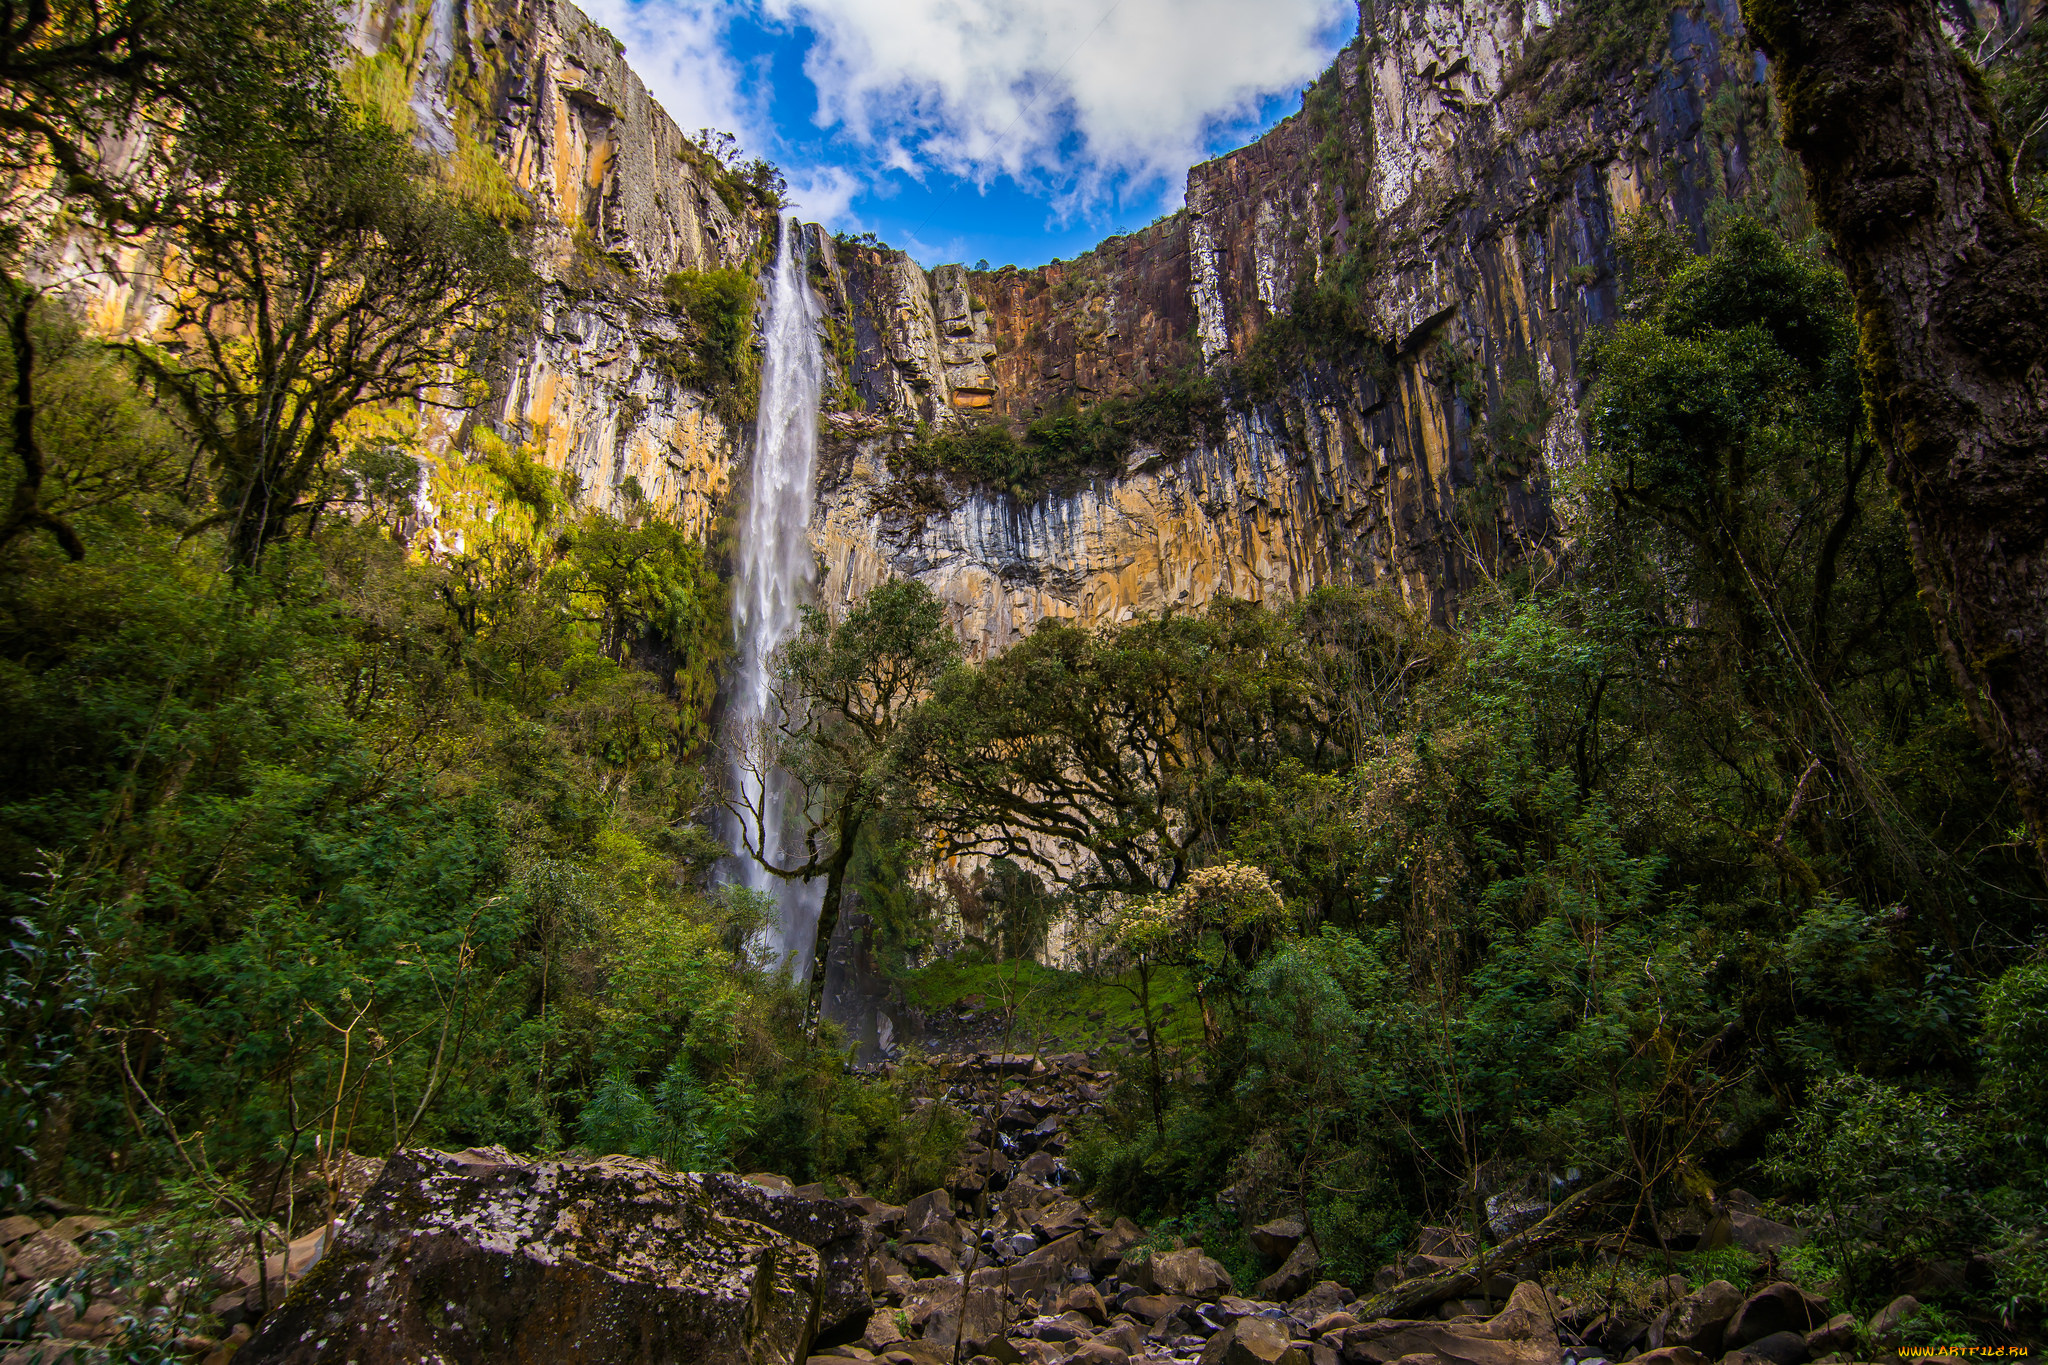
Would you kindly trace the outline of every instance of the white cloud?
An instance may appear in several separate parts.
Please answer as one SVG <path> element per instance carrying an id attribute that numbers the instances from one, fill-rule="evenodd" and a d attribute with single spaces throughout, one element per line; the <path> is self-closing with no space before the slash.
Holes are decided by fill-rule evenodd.
<path id="1" fill-rule="evenodd" d="M 578 0 L 584 10 L 626 43 L 628 60 L 681 129 L 710 127 L 733 132 L 745 149 L 781 163 L 799 213 L 833 227 L 859 229 L 853 198 L 889 190 L 892 175 L 960 177 L 985 187 L 1004 174 L 1044 194 L 1061 217 L 1098 206 L 1113 191 L 1127 203 L 1179 204 L 1185 167 L 1204 158 L 1218 131 L 1248 126 L 1266 98 L 1298 89 L 1322 71 L 1355 0 Z M 819 124 L 833 150 L 820 155 L 817 130 L 777 130 L 771 116 L 772 80 L 766 56 L 742 62 L 729 41 L 735 20 L 811 35 L 803 67 L 816 89 Z"/>
<path id="2" fill-rule="evenodd" d="M 931 168 L 986 184 L 1002 173 L 1089 199 L 1107 178 L 1172 178 L 1202 156 L 1215 129 L 1253 118 L 1262 98 L 1301 87 L 1330 61 L 1329 38 L 1352 10 L 1350 0 L 786 0 L 758 0 L 770 18 L 806 25 L 817 37 L 805 66 L 818 91 L 821 124 L 839 125 L 874 152 L 880 164 Z"/>
<path id="3" fill-rule="evenodd" d="M 844 167 L 799 167 L 788 170 L 790 211 L 806 220 L 819 223 L 829 229 L 848 230 L 862 226 L 851 212 L 851 200 L 869 187 L 861 178 Z"/>

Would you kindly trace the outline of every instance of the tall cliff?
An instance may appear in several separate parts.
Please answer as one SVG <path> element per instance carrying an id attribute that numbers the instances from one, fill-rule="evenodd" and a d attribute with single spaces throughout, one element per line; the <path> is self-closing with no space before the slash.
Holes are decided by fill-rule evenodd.
<path id="1" fill-rule="evenodd" d="M 1577 360 L 1588 333 L 1617 314 L 1618 228 L 1637 209 L 1652 208 L 1703 246 L 1715 202 L 1755 196 L 1797 213 L 1797 186 L 1771 134 L 1767 93 L 1731 2 L 1638 16 L 1635 60 L 1601 70 L 1616 15 L 1558 24 L 1544 7 L 1491 0 L 1391 0 L 1364 12 L 1360 39 L 1309 92 L 1304 109 L 1251 146 L 1189 171 L 1185 209 L 1070 262 L 983 274 L 945 266 L 926 276 L 893 253 L 818 245 L 842 327 L 841 355 L 864 410 L 835 419 L 834 461 L 816 529 L 829 601 L 846 602 L 891 573 L 926 578 L 954 608 L 970 644 L 995 650 L 1045 615 L 1101 622 L 1226 594 L 1281 599 L 1333 581 L 1390 583 L 1413 603 L 1441 614 L 1477 573 L 1550 554 L 1550 476 L 1580 448 Z M 1228 377 L 1255 355 L 1261 332 L 1332 288 L 1364 299 L 1375 339 L 1351 364 L 1304 363 L 1227 412 L 1222 432 L 1176 455 L 1140 443 L 1119 471 L 1036 498 L 955 481 L 937 508 L 892 497 L 888 453 L 904 419 L 1017 421 L 1199 372 Z"/>
<path id="2" fill-rule="evenodd" d="M 1760 195 L 1796 206 L 1797 190 L 1770 130 L 1767 92 L 1730 0 L 1666 11 L 1656 0 L 1584 0 L 1560 17 L 1542 0 L 1367 0 L 1358 39 L 1307 93 L 1302 110 L 1252 145 L 1189 171 L 1184 209 L 1075 259 L 1029 270 L 923 269 L 901 253 L 807 229 L 831 378 L 823 480 L 813 529 L 827 603 L 843 604 L 891 574 L 922 577 L 947 601 L 971 650 L 996 650 L 1047 615 L 1106 622 L 1223 595 L 1280 599 L 1337 581 L 1387 584 L 1438 615 L 1483 571 L 1545 562 L 1552 544 L 1551 477 L 1579 448 L 1577 361 L 1586 336 L 1617 312 L 1619 225 L 1639 207 L 1654 208 L 1702 243 L 1716 201 Z M 652 99 L 616 40 L 564 0 L 354 0 L 355 87 L 444 155 L 455 174 L 524 215 L 545 287 L 537 325 L 498 360 L 487 401 L 468 413 L 423 418 L 441 506 L 468 494 L 464 471 L 492 441 L 527 447 L 602 504 L 644 497 L 701 533 L 724 511 L 752 436 L 745 393 L 710 392 L 689 362 L 693 323 L 668 280 L 679 272 L 758 271 L 774 246 L 773 204 L 680 131 Z M 909 487 L 898 456 L 919 431 L 1034 418 L 1203 378 L 1223 386 L 1219 418 L 1180 443 L 1136 442 L 1119 464 L 1045 489 L 990 486 L 940 471 Z M 110 331 L 149 327 L 147 248 L 126 248 L 110 260 L 63 262 Z M 1318 348 L 1316 309 L 1340 296 L 1363 317 L 1362 344 Z"/>

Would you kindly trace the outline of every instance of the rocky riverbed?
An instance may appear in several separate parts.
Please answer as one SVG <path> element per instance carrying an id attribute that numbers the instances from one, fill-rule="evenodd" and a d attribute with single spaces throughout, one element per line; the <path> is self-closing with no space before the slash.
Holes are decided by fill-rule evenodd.
<path id="1" fill-rule="evenodd" d="M 1326 1278 L 1301 1223 L 1283 1219 L 1248 1230 L 1272 1272 L 1244 1286 L 1202 1248 L 1152 1233 L 1073 1190 L 1065 1157 L 1072 1124 L 1098 1110 L 1112 1078 L 1083 1053 L 1049 1057 L 981 1052 L 937 1057 L 946 1100 L 974 1117 L 951 1181 L 898 1206 L 864 1195 L 842 1197 L 768 1173 L 739 1176 L 672 1172 L 658 1163 L 622 1157 L 526 1158 L 494 1148 L 449 1154 L 418 1150 L 355 1165 L 339 1215 L 265 1258 L 222 1258 L 212 1274 L 165 1284 L 137 1277 L 133 1235 L 85 1213 L 0 1220 L 7 1286 L 0 1304 L 0 1365 L 129 1359 L 394 1365 L 417 1361 L 733 1365 L 1402 1365 L 1783 1365 L 1893 1359 L 1919 1305 L 1901 1298 L 1867 1322 L 1834 1310 L 1822 1291 L 1769 1277 L 1746 1286 L 1669 1275 L 1635 1296 L 1573 1292 L 1544 1254 L 1493 1269 L 1469 1233 L 1425 1227 L 1410 1256 L 1357 1287 Z M 1803 1234 L 1763 1217 L 1735 1193 L 1704 1234 L 1768 1255 Z M 1496 1243 L 1544 1211 L 1496 1201 Z"/>

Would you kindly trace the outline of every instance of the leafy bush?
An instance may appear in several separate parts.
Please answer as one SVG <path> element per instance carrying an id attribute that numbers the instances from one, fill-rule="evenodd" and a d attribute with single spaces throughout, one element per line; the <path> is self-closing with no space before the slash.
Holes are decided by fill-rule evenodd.
<path id="1" fill-rule="evenodd" d="M 735 424 L 751 420 L 758 402 L 759 374 L 752 343 L 757 286 L 752 276 L 739 269 L 676 272 L 667 277 L 662 288 L 671 307 L 688 321 L 691 335 L 684 353 L 666 352 L 668 372 L 677 383 L 706 395 L 720 415 Z"/>
<path id="2" fill-rule="evenodd" d="M 1969 1244 L 1989 1229 L 1975 1188 L 1983 1155 L 1981 1130 L 1939 1094 L 1910 1091 L 1852 1073 L 1819 1081 L 1806 1105 L 1780 1137 L 1769 1168 L 1811 1199 L 1800 1212 L 1814 1222 L 1816 1243 L 1842 1275 L 1841 1293 L 1848 1301 L 1874 1304 L 1889 1294 L 1893 1273 L 1919 1255 L 1936 1255 L 1945 1248 Z"/>

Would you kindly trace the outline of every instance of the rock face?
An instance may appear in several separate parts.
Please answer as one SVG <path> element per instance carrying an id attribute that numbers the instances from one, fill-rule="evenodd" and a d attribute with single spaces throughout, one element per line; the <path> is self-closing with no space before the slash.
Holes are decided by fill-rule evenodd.
<path id="1" fill-rule="evenodd" d="M 892 252 L 840 251 L 819 276 L 832 312 L 860 341 L 841 352 L 863 403 L 837 423 L 814 531 L 833 608 L 893 574 L 922 577 L 948 602 L 971 652 L 997 652 L 1046 615 L 1104 623 L 1222 595 L 1283 600 L 1330 582 L 1382 583 L 1438 614 L 1475 578 L 1475 563 L 1544 556 L 1550 533 L 1549 478 L 1580 449 L 1576 360 L 1585 335 L 1618 315 L 1623 221 L 1647 206 L 1703 246 L 1708 205 L 1734 195 L 1798 206 L 1798 189 L 1770 132 L 1768 96 L 1730 0 L 1669 16 L 1668 55 L 1643 82 L 1626 73 L 1579 83 L 1572 42 L 1542 43 L 1552 10 L 1488 0 L 1377 0 L 1362 14 L 1363 43 L 1341 55 L 1303 110 L 1251 146 L 1189 171 L 1185 210 L 1077 258 L 1038 269 L 967 273 L 965 311 L 949 266 L 921 293 Z M 1296 365 L 1276 392 L 1228 415 L 1221 436 L 1179 453 L 1139 446 L 1117 473 L 1039 497 L 959 484 L 937 499 L 909 497 L 887 466 L 902 423 L 982 410 L 1017 424 L 1066 404 L 1137 392 L 1176 373 L 1228 374 L 1297 294 L 1343 272 L 1370 307 L 1376 343 L 1359 362 Z"/>
<path id="2" fill-rule="evenodd" d="M 450 1362 L 654 1362 L 678 1359 L 745 1365 L 803 1361 L 825 1305 L 848 1293 L 821 1264 L 820 1253 L 793 1236 L 722 1211 L 720 1206 L 754 1208 L 743 1182 L 678 1174 L 629 1158 L 527 1161 L 493 1149 L 454 1154 L 410 1150 L 394 1156 L 333 1247 L 263 1324 L 240 1358 L 249 1362 L 355 1361 L 365 1365 L 439 1359 Z M 759 1191 L 765 1212 L 833 1241 L 840 1213 L 797 1208 L 811 1201 Z"/>
<path id="3" fill-rule="evenodd" d="M 883 578 L 914 575 L 935 587 L 972 655 L 995 653 L 1048 615 L 1101 624 L 1226 596 L 1283 601 L 1330 583 L 1379 583 L 1439 616 L 1481 572 L 1550 553 L 1549 481 L 1580 447 L 1575 365 L 1586 334 L 1617 316 L 1621 226 L 1636 209 L 1654 208 L 1701 246 L 1710 204 L 1744 196 L 1800 214 L 1797 184 L 1772 135 L 1768 94 L 1732 0 L 1674 10 L 1642 71 L 1584 71 L 1583 44 L 1549 39 L 1555 7 L 1495 0 L 1365 0 L 1359 37 L 1314 87 L 1302 110 L 1253 144 L 1188 172 L 1185 209 L 1074 259 L 1028 270 L 924 269 L 901 253 L 806 230 L 830 373 L 829 432 L 813 529 L 827 607 L 842 608 Z M 535 325 L 498 360 L 481 406 L 422 420 L 440 470 L 423 512 L 426 545 L 462 549 L 449 527 L 489 500 L 463 472 L 482 429 L 576 475 L 588 501 L 617 508 L 640 496 L 698 533 L 729 509 L 734 472 L 752 444 L 745 396 L 701 394 L 685 381 L 689 325 L 660 288 L 672 271 L 760 268 L 773 249 L 776 211 L 746 194 L 658 108 L 615 39 L 565 0 L 482 6 L 435 0 L 353 0 L 351 33 L 423 143 L 467 166 L 493 165 L 532 219 L 534 260 L 546 282 Z M 1369 343 L 1340 360 L 1293 357 L 1269 385 L 1184 450 L 1138 446 L 1118 470 L 1046 494 L 954 483 L 909 490 L 888 464 L 915 424 L 1031 417 L 1242 364 L 1296 297 L 1337 280 L 1368 314 Z M 99 327 L 146 333 L 156 304 L 133 285 L 145 247 L 104 251 L 65 241 L 52 264 Z"/>

